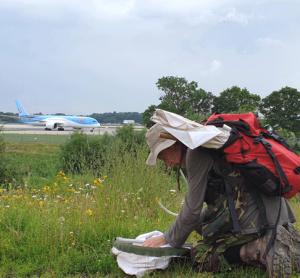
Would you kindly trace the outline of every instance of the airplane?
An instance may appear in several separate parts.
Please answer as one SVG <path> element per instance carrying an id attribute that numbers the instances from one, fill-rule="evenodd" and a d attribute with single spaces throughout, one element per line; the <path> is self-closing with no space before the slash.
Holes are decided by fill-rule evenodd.
<path id="1" fill-rule="evenodd" d="M 18 110 L 19 117 L 16 118 L 23 123 L 38 126 L 45 126 L 45 130 L 52 130 L 57 128 L 58 130 L 63 131 L 65 127 L 71 127 L 74 129 L 91 128 L 91 132 L 96 128 L 100 127 L 100 123 L 96 119 L 89 117 L 80 116 L 50 115 L 32 115 L 28 114 L 19 101 L 16 98 L 15 102 Z"/>

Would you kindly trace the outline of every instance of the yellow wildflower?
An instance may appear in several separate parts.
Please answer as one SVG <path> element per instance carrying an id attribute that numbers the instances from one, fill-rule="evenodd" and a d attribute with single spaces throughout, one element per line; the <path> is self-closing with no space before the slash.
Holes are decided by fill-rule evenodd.
<path id="1" fill-rule="evenodd" d="M 59 185 L 58 184 L 57 182 L 54 182 L 54 185 L 55 187 Z"/>
<path id="2" fill-rule="evenodd" d="M 43 203 L 44 204 L 41 200 L 39 203 L 40 208 L 41 207 L 43 207 Z"/>
<path id="3" fill-rule="evenodd" d="M 51 193 L 51 190 L 49 186 L 45 186 L 43 190 L 45 192 L 50 191 Z"/>
<path id="4" fill-rule="evenodd" d="M 87 210 L 86 213 L 89 213 L 87 214 L 92 215 L 92 210 Z"/>

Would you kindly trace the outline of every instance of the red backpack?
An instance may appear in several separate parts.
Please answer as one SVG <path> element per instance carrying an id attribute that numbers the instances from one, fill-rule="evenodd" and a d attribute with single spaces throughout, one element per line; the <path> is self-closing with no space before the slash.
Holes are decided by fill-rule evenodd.
<path id="1" fill-rule="evenodd" d="M 224 124 L 231 127 L 231 133 L 229 139 L 220 150 L 225 154 L 227 162 L 233 162 L 240 171 L 248 185 L 256 186 L 258 189 L 271 196 L 281 196 L 288 199 L 294 197 L 300 190 L 300 157 L 292 150 L 284 139 L 280 135 L 275 132 L 270 132 L 265 128 L 261 126 L 254 114 L 250 112 L 245 114 L 214 114 L 207 119 L 206 125 L 214 125 L 222 128 Z"/>

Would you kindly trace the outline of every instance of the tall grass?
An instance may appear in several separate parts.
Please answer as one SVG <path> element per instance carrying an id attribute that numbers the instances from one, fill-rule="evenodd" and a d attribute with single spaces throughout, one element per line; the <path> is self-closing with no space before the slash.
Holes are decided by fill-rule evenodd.
<path id="1" fill-rule="evenodd" d="M 43 277 L 127 277 L 117 266 L 116 258 L 110 252 L 115 237 L 135 238 L 140 234 L 156 230 L 165 231 L 175 218 L 162 210 L 156 203 L 156 198 L 160 199 L 165 206 L 172 211 L 179 212 L 186 187 L 182 185 L 182 192 L 172 192 L 177 189 L 176 174 L 159 162 L 157 167 L 147 166 L 145 162 L 148 155 L 148 148 L 145 144 L 133 145 L 134 150 L 126 150 L 127 146 L 119 142 L 113 145 L 105 157 L 105 163 L 99 164 L 97 169 L 91 168 L 89 164 L 83 165 L 82 174 L 70 173 L 64 173 L 53 166 L 57 157 L 54 153 L 59 152 L 58 145 L 53 153 L 50 146 L 44 145 L 45 153 L 40 146 L 33 145 L 29 148 L 25 145 L 12 144 L 8 146 L 12 155 L 19 159 L 17 163 L 31 163 L 27 173 L 20 182 L 15 182 L 8 184 L 1 189 L 0 206 L 0 277 L 26 277 L 30 276 Z M 189 260 L 175 260 L 166 271 L 156 271 L 152 277 L 199 277 L 192 268 Z M 200 277 L 265 277 L 265 273 L 256 269 L 236 269 L 222 274 L 203 273 Z M 294 211 L 299 211 L 299 203 L 293 200 Z M 197 240 L 196 234 L 192 234 L 188 241 Z"/>

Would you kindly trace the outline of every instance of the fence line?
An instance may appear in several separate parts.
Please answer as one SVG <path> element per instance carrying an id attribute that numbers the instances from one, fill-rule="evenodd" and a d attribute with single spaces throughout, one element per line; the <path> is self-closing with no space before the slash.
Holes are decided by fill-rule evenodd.
<path id="1" fill-rule="evenodd" d="M 10 142 L 31 143 L 64 143 L 71 138 L 71 134 L 72 133 L 60 135 L 56 134 L 29 134 L 9 133 L 3 133 L 1 134 L 6 142 Z"/>

